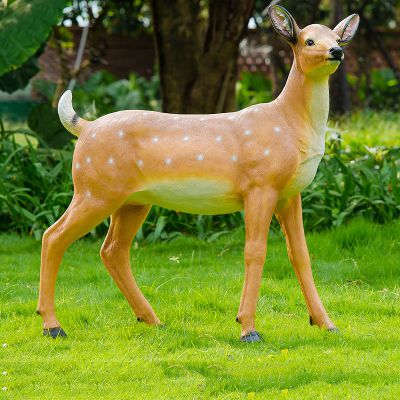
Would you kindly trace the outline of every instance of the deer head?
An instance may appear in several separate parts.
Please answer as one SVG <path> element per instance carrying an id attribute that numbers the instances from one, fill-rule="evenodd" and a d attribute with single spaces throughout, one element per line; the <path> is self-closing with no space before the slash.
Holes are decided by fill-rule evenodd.
<path id="1" fill-rule="evenodd" d="M 332 30 L 325 26 L 317 24 L 313 24 L 301 29 L 299 27 L 289 12 L 281 6 L 273 5 L 268 8 L 269 15 L 273 26 L 276 31 L 292 48 L 297 66 L 306 75 L 312 77 L 325 77 L 334 73 L 344 58 L 344 54 L 342 47 L 350 42 L 356 33 L 359 23 L 359 16 L 356 14 L 351 15 L 343 20 Z"/>

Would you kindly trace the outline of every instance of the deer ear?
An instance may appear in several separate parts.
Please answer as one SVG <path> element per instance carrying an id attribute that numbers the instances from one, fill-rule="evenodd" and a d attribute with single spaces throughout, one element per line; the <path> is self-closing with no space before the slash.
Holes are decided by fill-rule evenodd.
<path id="1" fill-rule="evenodd" d="M 339 23 L 333 30 L 340 38 L 340 45 L 345 45 L 349 43 L 354 37 L 358 27 L 360 19 L 359 15 L 353 14 L 348 17 Z"/>
<path id="2" fill-rule="evenodd" d="M 291 14 L 284 8 L 280 6 L 276 5 L 272 5 L 268 7 L 268 13 L 271 20 L 273 26 L 277 33 L 279 34 L 286 40 L 293 44 L 297 44 L 297 37 L 300 30 Z"/>

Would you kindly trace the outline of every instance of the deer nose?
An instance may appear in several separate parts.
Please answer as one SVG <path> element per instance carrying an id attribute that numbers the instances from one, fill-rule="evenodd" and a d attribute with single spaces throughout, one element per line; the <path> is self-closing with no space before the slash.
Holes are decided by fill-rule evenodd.
<path id="1" fill-rule="evenodd" d="M 344 53 L 341 47 L 332 47 L 329 51 L 330 55 L 335 59 L 337 60 L 341 60 L 343 57 Z"/>

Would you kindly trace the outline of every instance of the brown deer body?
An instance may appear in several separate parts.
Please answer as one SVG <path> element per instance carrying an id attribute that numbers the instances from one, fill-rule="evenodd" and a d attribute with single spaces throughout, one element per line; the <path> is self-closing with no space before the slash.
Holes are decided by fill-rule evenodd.
<path id="1" fill-rule="evenodd" d="M 312 25 L 300 30 L 288 12 L 279 6 L 271 6 L 269 10 L 274 27 L 293 46 L 294 62 L 285 88 L 279 97 L 271 103 L 256 105 L 234 113 L 207 115 L 176 115 L 145 111 L 123 111 L 107 115 L 91 122 L 79 118 L 73 110 L 71 92 L 66 92 L 60 100 L 59 107 L 60 118 L 66 128 L 79 137 L 73 159 L 74 196 L 68 209 L 62 217 L 44 233 L 38 312 L 44 318 L 44 333 L 53 337 L 65 335 L 56 317 L 54 299 L 56 277 L 63 254 L 69 245 L 111 214 L 111 226 L 101 250 L 101 256 L 109 272 L 129 302 L 138 318 L 150 324 L 160 324 L 159 320 L 137 285 L 130 269 L 129 252 L 131 243 L 153 204 L 184 212 L 207 214 L 229 213 L 244 209 L 246 230 L 244 286 L 237 319 L 242 326 L 241 340 L 249 342 L 261 340 L 255 329 L 255 314 L 266 251 L 266 244 L 270 221 L 276 215 L 286 236 L 288 253 L 304 294 L 312 323 L 330 330 L 337 330 L 323 307 L 314 283 L 303 229 L 300 192 L 311 183 L 324 152 L 324 138 L 329 108 L 328 78 L 337 68 L 344 55 L 338 43 L 345 44 L 351 40 L 357 28 L 359 16 L 351 15 L 333 30 L 320 25 Z"/>

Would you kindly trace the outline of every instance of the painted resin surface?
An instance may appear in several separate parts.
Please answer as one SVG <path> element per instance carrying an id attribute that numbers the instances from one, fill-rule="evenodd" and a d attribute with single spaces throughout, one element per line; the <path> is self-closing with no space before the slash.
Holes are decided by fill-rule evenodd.
<path id="1" fill-rule="evenodd" d="M 255 313 L 266 254 L 269 227 L 272 217 L 276 216 L 285 234 L 288 254 L 303 292 L 310 317 L 310 323 L 332 331 L 338 330 L 327 314 L 319 296 L 312 276 L 310 260 L 304 235 L 300 192 L 312 182 L 325 149 L 324 138 L 329 108 L 329 76 L 336 71 L 344 56 L 341 46 L 349 43 L 358 28 L 359 17 L 355 14 L 346 18 L 332 30 L 325 26 L 313 24 L 300 29 L 290 14 L 282 7 L 274 5 L 268 8 L 273 27 L 293 49 L 294 60 L 285 88 L 274 102 L 252 106 L 237 112 L 212 115 L 177 115 L 139 110 L 115 112 L 90 122 L 79 117 L 72 108 L 72 92 L 65 92 L 59 103 L 59 115 L 64 126 L 78 138 L 72 164 L 74 195 L 69 207 L 61 218 L 44 233 L 43 240 L 38 313 L 43 316 L 44 333 L 53 337 L 65 335 L 56 317 L 54 302 L 56 276 L 64 252 L 71 243 L 88 232 L 106 218 L 111 216 L 110 227 L 100 253 L 106 268 L 127 299 L 139 321 L 158 326 L 161 322 L 137 285 L 130 266 L 130 244 L 154 204 L 179 211 L 203 214 L 221 214 L 244 210 L 246 237 L 244 250 L 245 270 L 242 295 L 236 320 L 241 324 L 241 340 L 247 342 L 259 341 L 262 337 L 255 331 Z"/>

